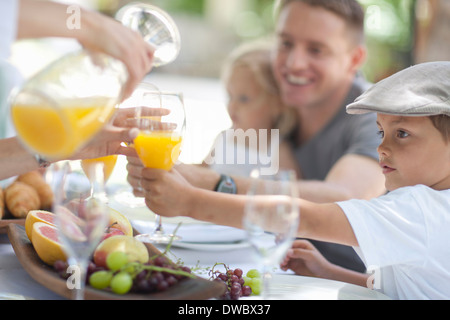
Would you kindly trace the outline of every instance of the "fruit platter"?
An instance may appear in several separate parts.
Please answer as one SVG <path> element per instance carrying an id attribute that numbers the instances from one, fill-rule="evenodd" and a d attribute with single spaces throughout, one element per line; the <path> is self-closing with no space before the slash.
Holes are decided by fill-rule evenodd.
<path id="1" fill-rule="evenodd" d="M 226 290 L 224 284 L 217 281 L 213 281 L 194 275 L 188 267 L 173 262 L 162 252 L 152 245 L 135 240 L 136 233 L 131 227 L 126 217 L 111 209 L 110 218 L 110 227 L 106 230 L 103 238 L 94 253 L 88 271 L 85 299 L 94 300 L 118 299 L 143 300 L 179 300 L 220 298 Z M 68 299 L 73 298 L 73 292 L 67 286 L 68 277 L 65 273 L 68 265 L 64 252 L 54 237 L 57 233 L 56 227 L 53 222 L 53 213 L 42 210 L 33 210 L 28 213 L 24 225 L 12 223 L 7 226 L 8 236 L 17 257 L 23 267 L 34 280 L 56 293 Z"/>
<path id="2" fill-rule="evenodd" d="M 107 208 L 109 220 L 101 238 L 90 257 L 86 274 L 84 299 L 131 299 L 135 300 L 146 299 L 217 299 L 236 300 L 242 297 L 259 294 L 261 284 L 259 277 L 245 275 L 241 269 L 232 269 L 222 263 L 216 263 L 209 272 L 209 279 L 196 274 L 196 270 L 183 265 L 182 261 L 173 262 L 169 257 L 171 242 L 163 252 L 151 244 L 141 242 L 134 237 L 138 234 L 126 216 L 112 208 Z M 20 263 L 33 279 L 57 294 L 68 299 L 75 298 L 74 290 L 70 289 L 77 274 L 71 264 L 59 236 L 59 232 L 55 214 L 51 211 L 54 195 L 48 184 L 44 180 L 41 172 L 35 171 L 18 177 L 10 186 L 0 191 L 0 233 L 8 233 L 9 240 Z M 73 227 L 80 222 L 76 216 L 70 215 Z M 77 228 L 72 228 L 73 235 L 78 236 Z M 226 272 L 220 272 L 221 267 Z"/>

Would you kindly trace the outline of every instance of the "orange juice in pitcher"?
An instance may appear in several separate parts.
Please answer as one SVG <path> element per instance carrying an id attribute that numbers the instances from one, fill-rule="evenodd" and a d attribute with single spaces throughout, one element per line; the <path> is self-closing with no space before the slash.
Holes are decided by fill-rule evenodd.
<path id="1" fill-rule="evenodd" d="M 68 157 L 74 153 L 97 133 L 110 118 L 115 107 L 115 102 L 107 98 L 90 98 L 83 100 L 79 100 L 61 103 L 60 107 L 56 108 L 47 103 L 37 104 L 22 104 L 20 103 L 12 105 L 12 119 L 18 135 L 25 145 L 33 151 L 50 159 L 55 159 Z"/>

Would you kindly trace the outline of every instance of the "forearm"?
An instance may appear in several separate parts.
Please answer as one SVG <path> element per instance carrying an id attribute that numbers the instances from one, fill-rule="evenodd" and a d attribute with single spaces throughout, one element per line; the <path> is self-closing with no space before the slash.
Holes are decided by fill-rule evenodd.
<path id="1" fill-rule="evenodd" d="M 210 222 L 215 224 L 224 225 L 237 228 L 243 228 L 242 222 L 244 214 L 246 200 L 245 196 L 225 194 L 207 190 L 195 188 L 189 198 L 193 199 L 192 203 L 189 207 L 187 214 L 190 217 L 198 220 Z"/>
<path id="2" fill-rule="evenodd" d="M 337 265 L 333 265 L 332 269 L 329 272 L 326 277 L 327 279 L 345 282 L 372 289 L 372 284 L 368 283 L 370 275 L 369 274 L 357 272 L 352 270 L 341 267 Z"/>
<path id="3" fill-rule="evenodd" d="M 25 149 L 15 137 L 13 138 L 2 139 L 0 142 L 0 180 L 8 178 L 17 175 L 30 171 L 38 169 L 39 165 L 34 156 Z"/>
<path id="4" fill-rule="evenodd" d="M 308 180 L 299 180 L 298 183 L 299 194 L 301 198 L 307 200 L 318 203 L 327 203 L 339 201 L 343 201 L 348 200 L 352 198 L 352 192 L 348 189 L 339 184 L 331 182 L 324 181 Z"/>
<path id="5" fill-rule="evenodd" d="M 69 29 L 66 24 L 69 14 L 67 11 L 68 5 L 63 5 L 63 4 L 50 1 L 20 0 L 19 4 L 18 19 L 18 31 L 17 36 L 19 39 L 28 38 L 53 37 L 71 37 L 78 38 L 80 31 L 79 29 Z M 83 17 L 84 12 L 79 16 Z"/>
<path id="6" fill-rule="evenodd" d="M 75 6 L 79 11 L 80 24 L 79 27 L 72 28 L 70 23 L 76 22 L 71 20 L 77 13 L 67 9 L 71 5 L 48 1 L 26 0 L 20 0 L 18 14 L 17 37 L 19 39 L 31 38 L 52 37 L 74 38 L 82 44 L 93 41 L 89 38 L 96 34 L 101 27 L 101 18 L 99 13 L 81 8 L 80 6 Z"/>

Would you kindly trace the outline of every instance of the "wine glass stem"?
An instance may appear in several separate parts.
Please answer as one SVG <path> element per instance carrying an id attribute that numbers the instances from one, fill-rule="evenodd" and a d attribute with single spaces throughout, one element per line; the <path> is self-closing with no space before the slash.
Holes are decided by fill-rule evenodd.
<path id="1" fill-rule="evenodd" d="M 91 180 L 90 182 L 90 197 L 92 198 L 94 194 L 94 184 Z"/>
<path id="2" fill-rule="evenodd" d="M 263 284 L 262 292 L 263 294 L 263 300 L 267 300 L 269 298 L 270 290 L 270 286 L 271 278 L 272 276 L 270 271 L 270 267 L 265 265 L 263 268 L 263 280 L 262 278 Z"/>
<path id="3" fill-rule="evenodd" d="M 155 228 L 154 233 L 159 234 L 163 234 L 164 232 L 162 225 L 162 220 L 160 215 L 155 214 Z"/>

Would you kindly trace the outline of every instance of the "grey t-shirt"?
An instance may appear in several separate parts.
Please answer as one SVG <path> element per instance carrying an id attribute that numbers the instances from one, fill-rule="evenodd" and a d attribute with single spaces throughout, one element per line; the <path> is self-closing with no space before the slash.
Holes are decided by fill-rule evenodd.
<path id="1" fill-rule="evenodd" d="M 303 145 L 295 147 L 295 156 L 300 165 L 304 179 L 324 180 L 332 167 L 341 157 L 347 154 L 355 154 L 367 156 L 378 160 L 378 155 L 377 148 L 381 141 L 377 133 L 378 129 L 376 123 L 376 114 L 370 113 L 362 115 L 351 115 L 346 113 L 346 105 L 354 101 L 358 96 L 364 92 L 368 85 L 360 80 L 354 82 L 345 102 L 334 118 L 315 136 Z"/>
<path id="2" fill-rule="evenodd" d="M 346 113 L 346 106 L 353 101 L 369 87 L 368 83 L 357 77 L 345 101 L 340 110 L 332 120 L 315 136 L 310 140 L 304 144 L 294 148 L 294 153 L 302 171 L 303 178 L 306 180 L 324 180 L 332 167 L 342 156 L 349 154 L 355 154 L 367 156 L 373 158 L 378 161 L 378 155 L 377 148 L 381 140 L 377 133 L 378 129 L 376 123 L 376 114 L 372 113 L 361 115 L 351 115 Z M 346 268 L 362 272 L 365 272 L 365 266 L 352 247 L 345 246 L 326 242 L 312 241 L 318 250 L 331 262 Z"/>

